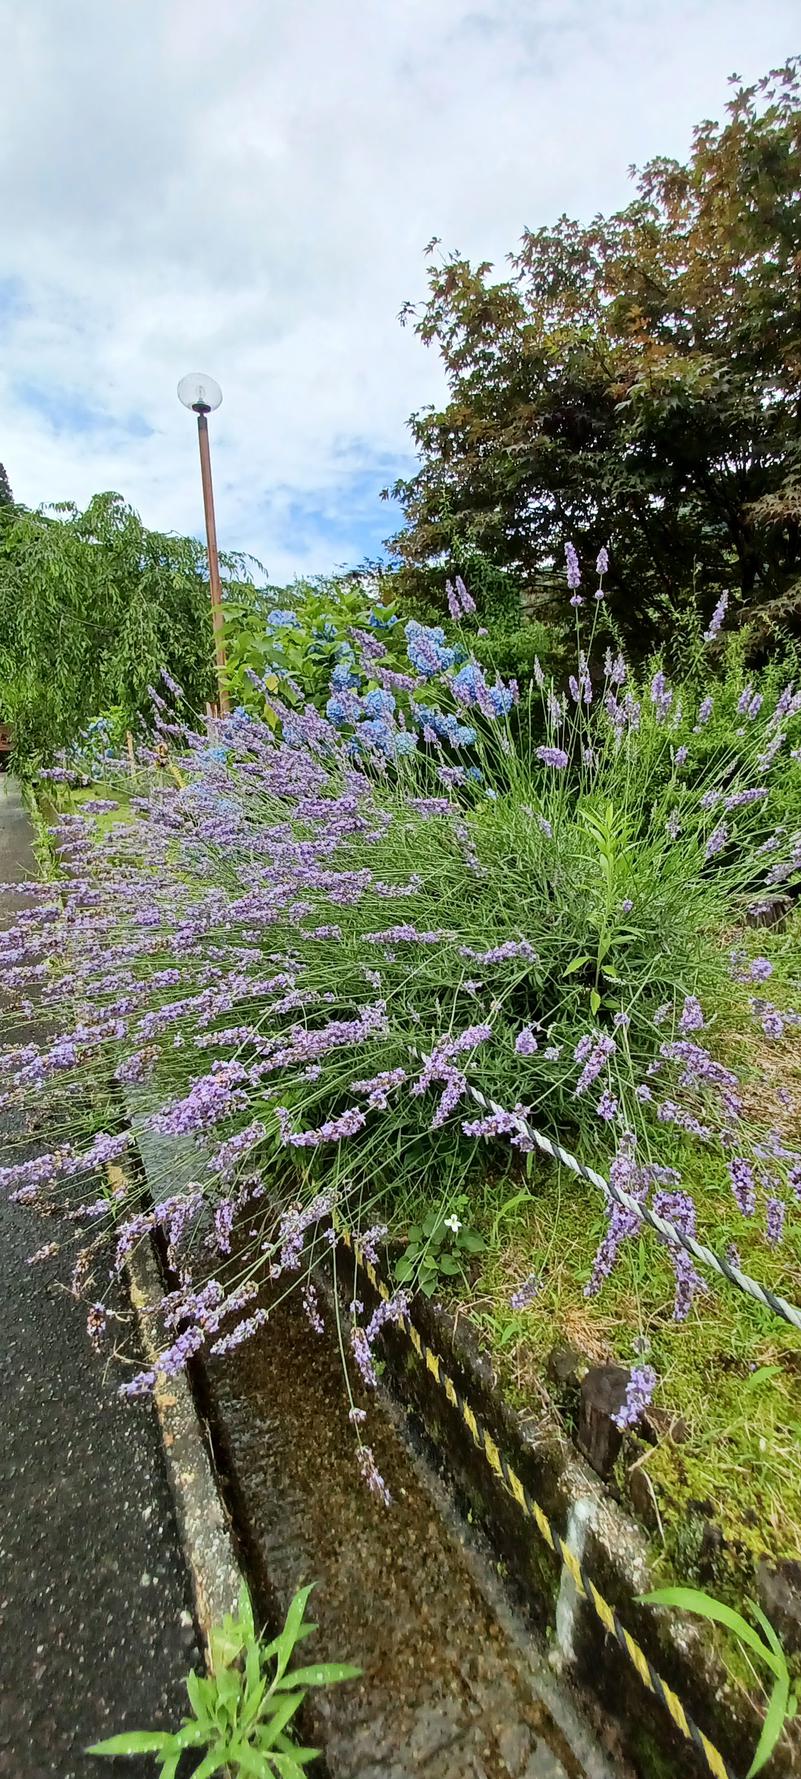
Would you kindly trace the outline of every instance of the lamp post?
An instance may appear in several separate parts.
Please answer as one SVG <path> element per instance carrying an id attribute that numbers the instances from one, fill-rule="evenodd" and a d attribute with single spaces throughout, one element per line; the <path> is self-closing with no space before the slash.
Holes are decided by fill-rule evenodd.
<path id="1" fill-rule="evenodd" d="M 196 413 L 197 421 L 207 545 L 210 590 L 220 713 L 225 717 L 230 711 L 226 674 L 227 670 L 221 588 L 213 493 L 207 414 L 221 406 L 222 390 L 213 379 L 201 373 L 192 373 L 180 379 L 177 392 L 182 404 Z"/>

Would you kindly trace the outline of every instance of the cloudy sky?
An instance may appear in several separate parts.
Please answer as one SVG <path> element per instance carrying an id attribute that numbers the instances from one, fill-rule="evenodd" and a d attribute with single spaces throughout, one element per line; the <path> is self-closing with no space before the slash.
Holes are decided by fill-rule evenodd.
<path id="1" fill-rule="evenodd" d="M 220 542 L 253 550 L 276 581 L 375 554 L 393 522 L 378 490 L 410 465 L 407 415 L 441 391 L 437 360 L 396 319 L 402 301 L 425 293 L 423 247 L 429 238 L 498 264 L 525 227 L 551 222 L 562 210 L 583 218 L 627 200 L 629 165 L 661 152 L 685 156 L 693 122 L 722 113 L 728 73 L 754 78 L 799 48 L 797 0 L 476 0 L 159 0 L 0 0 L 4 92 L 0 123 L 0 448 L 16 497 L 30 504 L 119 489 L 155 527 L 197 532 L 202 524 L 193 419 L 178 404 L 174 388 L 182 373 L 199 368 L 220 380 L 225 403 L 212 422 Z"/>

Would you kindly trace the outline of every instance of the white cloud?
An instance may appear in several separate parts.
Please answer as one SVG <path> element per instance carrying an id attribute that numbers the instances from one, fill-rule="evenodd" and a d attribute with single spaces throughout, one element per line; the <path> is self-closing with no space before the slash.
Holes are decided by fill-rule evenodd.
<path id="1" fill-rule="evenodd" d="M 522 233 L 567 212 L 585 217 L 626 200 L 628 164 L 658 153 L 686 154 L 693 122 L 722 112 L 729 71 L 753 78 L 791 53 L 798 28 L 793 0 L 629 0 L 341 0 L 170 0 L 85 0 L 77 9 L 57 0 L 0 0 L 5 102 L 0 117 L 0 350 L 0 452 L 18 496 L 31 504 L 117 486 L 153 525 L 197 531 L 201 511 L 191 422 L 174 395 L 177 378 L 188 369 L 208 370 L 223 384 L 225 401 L 213 424 L 220 538 L 260 554 L 275 578 L 359 556 L 392 525 L 377 491 L 404 464 L 409 411 L 440 393 L 437 362 L 395 318 L 403 300 L 424 294 L 423 245 L 432 234 L 474 256 L 500 261 Z M 136 416 L 151 430 L 137 437 Z"/>

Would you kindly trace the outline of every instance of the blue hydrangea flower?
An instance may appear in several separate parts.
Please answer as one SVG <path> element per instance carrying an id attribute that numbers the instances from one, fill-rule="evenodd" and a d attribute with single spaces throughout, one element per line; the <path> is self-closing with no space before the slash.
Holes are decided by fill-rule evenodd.
<path id="1" fill-rule="evenodd" d="M 361 714 L 361 708 L 358 701 L 352 693 L 340 691 L 330 697 L 326 705 L 326 714 L 329 721 L 336 727 L 341 727 L 358 721 Z"/>
<path id="2" fill-rule="evenodd" d="M 274 608 L 267 614 L 267 623 L 270 628 L 276 629 L 296 627 L 298 622 L 296 613 L 290 609 Z"/>
<path id="3" fill-rule="evenodd" d="M 366 715 L 371 718 L 384 718 L 391 717 L 396 707 L 396 701 L 394 696 L 391 692 L 380 689 L 373 689 L 367 693 L 363 701 Z"/>
<path id="4" fill-rule="evenodd" d="M 424 678 L 431 678 L 453 666 L 455 658 L 455 650 L 446 645 L 443 628 L 439 626 L 427 627 L 411 619 L 405 626 L 408 659 L 417 672 Z"/>
<path id="5" fill-rule="evenodd" d="M 345 691 L 360 685 L 360 675 L 353 671 L 352 667 L 346 659 L 336 664 L 331 677 L 331 690 L 336 691 Z"/>
<path id="6" fill-rule="evenodd" d="M 485 689 L 482 671 L 475 661 L 469 661 L 456 675 L 454 681 L 454 690 L 457 696 L 467 705 L 478 703 L 480 692 Z"/>
<path id="7" fill-rule="evenodd" d="M 356 731 L 356 737 L 360 742 L 376 748 L 388 759 L 393 758 L 395 753 L 396 731 L 382 718 L 368 718 L 360 723 Z"/>
<path id="8" fill-rule="evenodd" d="M 448 742 L 455 747 L 475 745 L 476 731 L 471 727 L 459 723 L 455 714 L 442 712 L 433 708 L 416 705 L 412 705 L 412 714 L 415 720 L 421 727 L 430 729 L 440 739 Z"/>

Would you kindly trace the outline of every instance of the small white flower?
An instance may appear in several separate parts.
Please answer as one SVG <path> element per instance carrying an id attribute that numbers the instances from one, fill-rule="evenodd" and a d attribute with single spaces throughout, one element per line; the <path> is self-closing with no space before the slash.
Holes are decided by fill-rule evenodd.
<path id="1" fill-rule="evenodd" d="M 462 1225 L 461 1221 L 455 1213 L 444 1219 L 444 1227 L 449 1228 L 455 1235 L 461 1229 Z"/>

